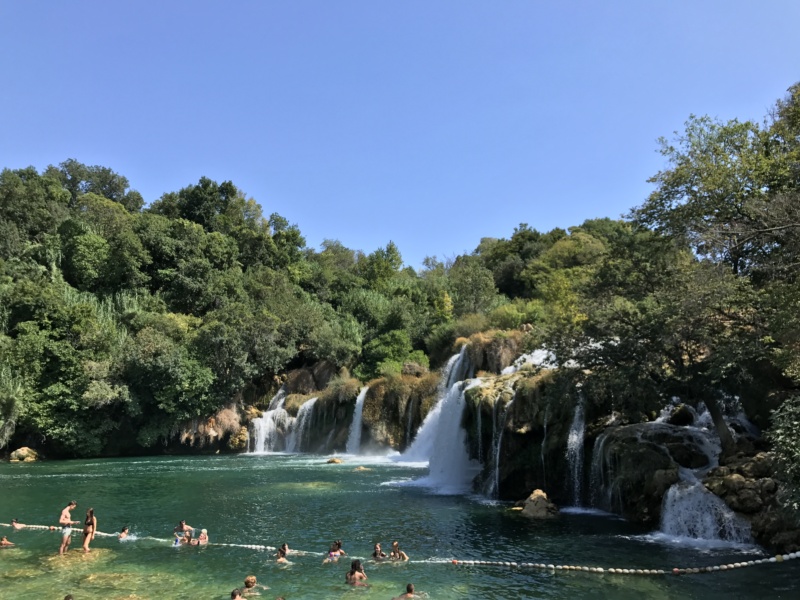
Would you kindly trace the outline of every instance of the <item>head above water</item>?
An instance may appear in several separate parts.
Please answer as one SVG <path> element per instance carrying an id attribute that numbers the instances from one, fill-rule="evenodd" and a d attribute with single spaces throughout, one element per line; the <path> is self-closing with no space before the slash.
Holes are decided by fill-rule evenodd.
<path id="1" fill-rule="evenodd" d="M 243 597 L 242 596 L 241 591 L 237 588 L 233 590 L 232 591 L 230 596 L 232 600 Z"/>
<path id="2" fill-rule="evenodd" d="M 414 593 L 414 585 L 413 583 L 409 583 L 408 585 L 407 583 L 406 591 L 407 593 L 412 594 Z"/>
<path id="3" fill-rule="evenodd" d="M 249 589 L 254 588 L 257 582 L 257 578 L 253 575 L 252 575 L 245 577 L 244 582 L 245 588 Z"/>
<path id="4" fill-rule="evenodd" d="M 71 500 L 68 504 L 69 507 L 73 508 L 77 507 L 77 503 L 75 500 Z"/>

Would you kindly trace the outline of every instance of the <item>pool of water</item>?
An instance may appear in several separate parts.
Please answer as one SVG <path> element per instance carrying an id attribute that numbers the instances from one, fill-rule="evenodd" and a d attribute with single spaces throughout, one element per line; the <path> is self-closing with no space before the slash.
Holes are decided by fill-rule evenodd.
<path id="1" fill-rule="evenodd" d="M 754 547 L 692 544 L 654 535 L 613 516 L 588 512 L 569 512 L 552 521 L 532 521 L 502 505 L 476 497 L 438 495 L 412 483 L 426 473 L 420 467 L 385 460 L 343 456 L 343 464 L 326 464 L 327 457 L 300 455 L 241 455 L 206 457 L 174 457 L 46 462 L 35 464 L 0 464 L 0 524 L 14 517 L 27 524 L 54 525 L 62 508 L 73 498 L 80 504 L 72 517 L 81 521 L 89 505 L 95 509 L 99 531 L 112 533 L 129 524 L 132 538 L 121 542 L 114 536 L 97 536 L 88 555 L 81 553 L 81 535 L 74 535 L 69 555 L 58 557 L 59 533 L 35 529 L 0 529 L 17 546 L 0 550 L 0 598 L 35 597 L 60 599 L 68 592 L 80 598 L 226 598 L 251 573 L 271 589 L 262 590 L 261 598 L 393 598 L 411 581 L 422 596 L 434 599 L 477 598 L 696 598 L 704 600 L 740 598 L 800 598 L 800 559 L 712 574 L 655 576 L 602 574 L 452 564 L 453 559 L 558 564 L 611 568 L 658 569 L 715 565 L 766 557 Z M 196 528 L 208 528 L 211 545 L 204 547 L 172 547 L 172 530 L 181 518 Z M 387 548 L 396 539 L 412 559 L 406 563 L 373 563 L 367 560 L 376 541 Z M 344 574 L 352 557 L 365 559 L 369 588 L 355 588 L 344 585 Z M 336 564 L 323 564 L 324 555 L 333 539 L 341 539 L 348 556 Z M 249 546 L 277 547 L 284 542 L 301 553 L 290 554 L 290 565 L 275 564 L 274 551 Z"/>

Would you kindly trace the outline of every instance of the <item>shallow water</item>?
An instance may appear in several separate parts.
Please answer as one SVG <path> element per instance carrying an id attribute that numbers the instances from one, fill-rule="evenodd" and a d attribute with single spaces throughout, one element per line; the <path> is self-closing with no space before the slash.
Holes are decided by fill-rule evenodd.
<path id="1" fill-rule="evenodd" d="M 206 457 L 175 457 L 49 462 L 37 464 L 0 464 L 0 524 L 14 517 L 27 524 L 53 525 L 70 498 L 80 503 L 72 518 L 81 521 L 89 505 L 95 508 L 100 532 L 114 532 L 129 524 L 134 538 L 120 543 L 115 537 L 96 537 L 89 555 L 80 552 L 81 535 L 74 535 L 68 556 L 58 557 L 59 533 L 30 529 L 19 531 L 0 528 L 18 546 L 0 551 L 0 598 L 36 597 L 61 599 L 68 592 L 80 598 L 227 598 L 249 573 L 270 587 L 261 598 L 393 598 L 411 582 L 430 599 L 483 598 L 696 598 L 704 600 L 740 598 L 800 598 L 800 559 L 706 575 L 633 576 L 481 566 L 452 565 L 452 559 L 529 562 L 617 568 L 666 569 L 731 563 L 765 557 L 758 549 L 739 546 L 692 545 L 648 532 L 614 517 L 590 511 L 569 512 L 552 522 L 530 521 L 503 505 L 475 497 L 441 496 L 409 483 L 425 474 L 419 467 L 362 457 L 343 457 L 344 464 L 326 464 L 326 457 L 280 455 Z M 350 588 L 343 583 L 351 557 L 366 559 L 377 541 L 386 549 L 395 538 L 412 559 L 407 563 L 365 563 L 370 588 Z M 173 548 L 171 531 L 181 518 L 194 527 L 209 529 L 211 546 Z M 249 545 L 276 547 L 285 541 L 303 554 L 291 554 L 289 566 L 275 564 L 272 551 L 242 547 Z M 323 554 L 333 539 L 342 539 L 348 557 L 337 564 L 322 564 Z"/>

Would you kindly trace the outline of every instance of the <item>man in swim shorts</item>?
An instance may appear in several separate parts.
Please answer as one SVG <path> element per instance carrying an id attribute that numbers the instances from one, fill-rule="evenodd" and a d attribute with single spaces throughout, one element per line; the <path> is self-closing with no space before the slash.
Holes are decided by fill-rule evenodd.
<path id="1" fill-rule="evenodd" d="M 59 555 L 63 555 L 67 551 L 71 538 L 72 528 L 70 527 L 74 524 L 78 524 L 78 521 L 71 521 L 71 511 L 77 507 L 77 502 L 73 500 L 63 509 L 59 518 L 59 525 L 61 525 L 61 530 L 62 540 L 59 551 Z"/>

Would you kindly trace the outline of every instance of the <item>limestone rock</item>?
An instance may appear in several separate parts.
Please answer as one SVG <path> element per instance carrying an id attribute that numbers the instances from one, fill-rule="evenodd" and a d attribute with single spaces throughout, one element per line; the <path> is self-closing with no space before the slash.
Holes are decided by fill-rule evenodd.
<path id="1" fill-rule="evenodd" d="M 343 461 L 341 459 L 337 458 L 334 457 L 327 460 L 327 464 L 341 464 Z"/>
<path id="2" fill-rule="evenodd" d="M 228 442 L 228 445 L 231 450 L 238 451 L 245 450 L 247 447 L 247 443 L 249 438 L 248 434 L 248 430 L 246 426 L 241 426 L 237 433 L 231 435 Z"/>
<path id="3" fill-rule="evenodd" d="M 695 412 L 692 408 L 685 404 L 680 404 L 674 408 L 667 421 L 670 425 L 685 426 L 694 424 L 695 418 Z"/>
<path id="4" fill-rule="evenodd" d="M 535 489 L 531 494 L 524 502 L 522 510 L 522 514 L 532 518 L 541 519 L 546 519 L 558 517 L 559 511 L 555 504 L 548 499 L 546 493 L 539 489 Z"/>
<path id="5" fill-rule="evenodd" d="M 22 447 L 11 453 L 10 458 L 10 462 L 33 462 L 38 461 L 40 457 L 36 451 L 28 447 Z"/>

